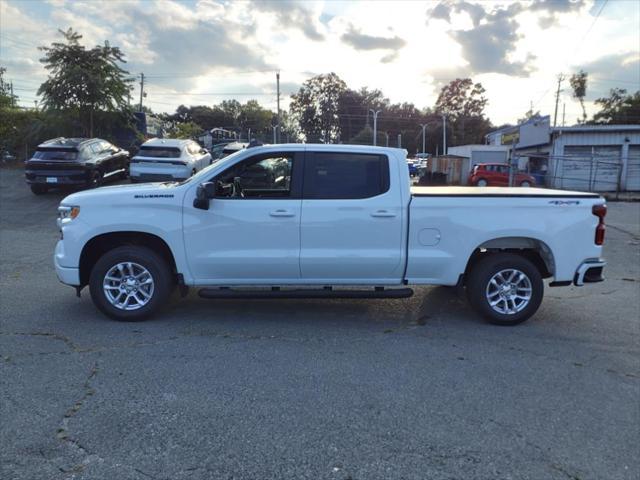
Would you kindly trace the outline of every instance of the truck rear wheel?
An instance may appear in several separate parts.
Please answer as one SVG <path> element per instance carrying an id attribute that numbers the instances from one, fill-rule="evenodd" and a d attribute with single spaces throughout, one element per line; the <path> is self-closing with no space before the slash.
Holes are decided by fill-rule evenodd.
<path id="1" fill-rule="evenodd" d="M 96 263 L 91 272 L 89 284 L 92 300 L 99 310 L 111 318 L 122 321 L 137 321 L 145 319 L 155 313 L 170 295 L 173 283 L 170 269 L 164 260 L 150 249 L 137 246 L 122 246 L 114 249 L 104 254 Z"/>
<path id="2" fill-rule="evenodd" d="M 544 287 L 541 275 L 536 266 L 527 259 L 519 255 L 507 253 L 491 254 L 477 262 L 469 273 L 467 283 L 467 293 L 469 301 L 473 308 L 492 324 L 507 326 L 519 324 L 531 317 L 538 309 L 542 300 Z"/>

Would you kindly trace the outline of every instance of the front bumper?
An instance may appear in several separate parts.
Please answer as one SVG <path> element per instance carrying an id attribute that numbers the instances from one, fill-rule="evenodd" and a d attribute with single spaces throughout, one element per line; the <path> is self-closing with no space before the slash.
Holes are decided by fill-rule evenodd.
<path id="1" fill-rule="evenodd" d="M 60 259 L 64 258 L 64 245 L 62 240 L 59 240 L 56 246 L 54 254 L 54 265 L 59 281 L 65 284 L 73 286 L 80 286 L 80 277 L 79 268 L 67 267 L 60 266 Z"/>
<path id="2" fill-rule="evenodd" d="M 595 283 L 604 281 L 603 271 L 606 264 L 605 260 L 592 260 L 584 262 L 578 267 L 574 276 L 574 285 L 578 286 L 582 286 L 586 283 Z"/>

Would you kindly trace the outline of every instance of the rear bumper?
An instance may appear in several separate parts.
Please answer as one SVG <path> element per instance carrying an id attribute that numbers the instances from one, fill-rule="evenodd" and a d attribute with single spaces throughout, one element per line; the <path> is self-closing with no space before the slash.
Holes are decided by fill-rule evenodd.
<path id="1" fill-rule="evenodd" d="M 594 260 L 592 261 L 588 261 L 581 264 L 576 271 L 573 283 L 577 286 L 582 286 L 586 283 L 595 283 L 604 281 L 603 270 L 607 263 L 603 260 Z"/>
<path id="2" fill-rule="evenodd" d="M 182 181 L 191 176 L 192 168 L 194 167 L 187 166 L 165 165 L 138 163 L 131 163 L 130 168 L 129 175 L 132 180 L 140 182 L 178 181 Z"/>
<path id="3" fill-rule="evenodd" d="M 26 169 L 25 174 L 26 184 L 39 184 L 52 186 L 59 185 L 83 185 L 88 183 L 90 178 L 90 169 L 58 170 L 50 170 Z"/>

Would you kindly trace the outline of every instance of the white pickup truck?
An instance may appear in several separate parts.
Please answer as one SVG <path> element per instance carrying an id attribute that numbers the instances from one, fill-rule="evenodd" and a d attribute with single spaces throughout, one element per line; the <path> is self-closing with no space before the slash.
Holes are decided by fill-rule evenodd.
<path id="1" fill-rule="evenodd" d="M 407 285 L 465 286 L 471 306 L 491 322 L 504 325 L 518 324 L 536 313 L 543 296 L 543 279 L 550 279 L 550 287 L 602 281 L 605 262 L 601 260 L 606 202 L 596 194 L 529 188 L 453 187 L 410 187 L 405 150 L 369 146 L 289 144 L 258 147 L 238 151 L 182 182 L 107 187 L 71 194 L 60 203 L 58 224 L 62 235 L 55 249 L 54 262 L 59 280 L 80 290 L 88 284 L 94 304 L 105 314 L 119 320 L 140 320 L 157 311 L 177 286 L 184 295 L 189 287 L 200 287 L 199 295 L 206 298 L 291 297 L 394 298 L 410 296 L 413 292 Z"/>

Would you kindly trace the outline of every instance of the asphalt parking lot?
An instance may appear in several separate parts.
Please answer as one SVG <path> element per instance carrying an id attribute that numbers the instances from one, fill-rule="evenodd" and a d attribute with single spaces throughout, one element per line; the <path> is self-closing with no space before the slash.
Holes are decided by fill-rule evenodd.
<path id="1" fill-rule="evenodd" d="M 151 321 L 136 324 L 112 322 L 96 312 L 85 290 L 81 299 L 56 280 L 51 258 L 56 239 L 55 210 L 63 192 L 36 197 L 25 187 L 20 170 L 0 170 L 0 318 L 1 478 L 6 479 L 391 479 L 638 479 L 640 467 L 640 203 L 610 203 L 605 254 L 609 262 L 604 283 L 585 287 L 547 288 L 542 308 L 531 321 L 511 329 L 484 324 L 467 306 L 464 298 L 447 288 L 421 288 L 408 300 L 203 300 L 193 291 L 187 299 L 174 301 L 164 313 Z"/>

